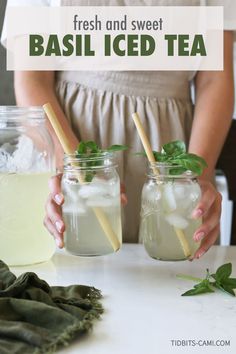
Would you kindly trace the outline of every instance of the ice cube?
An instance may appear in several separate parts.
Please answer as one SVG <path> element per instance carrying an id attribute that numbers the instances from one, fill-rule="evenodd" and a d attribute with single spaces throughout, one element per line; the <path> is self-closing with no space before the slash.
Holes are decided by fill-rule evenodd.
<path id="1" fill-rule="evenodd" d="M 192 202 L 195 202 L 199 200 L 201 196 L 201 189 L 198 183 L 197 182 L 193 182 L 190 187 L 190 198 Z"/>
<path id="2" fill-rule="evenodd" d="M 144 194 L 147 199 L 156 201 L 160 199 L 161 197 L 161 190 L 159 186 L 155 183 L 151 184 L 144 185 L 143 190 L 143 192 Z"/>
<path id="3" fill-rule="evenodd" d="M 190 187 L 189 182 L 182 182 L 184 183 L 178 182 L 176 181 L 173 185 L 174 194 L 176 199 L 177 208 L 179 209 L 186 210 L 190 208 L 192 204 L 192 201 L 190 197 Z"/>
<path id="4" fill-rule="evenodd" d="M 120 183 L 119 183 L 116 181 L 111 181 L 108 186 L 109 190 L 109 195 L 112 197 L 118 197 L 120 194 Z"/>
<path id="5" fill-rule="evenodd" d="M 42 152 L 38 152 L 35 148 L 32 155 L 32 165 L 30 169 L 31 171 L 38 172 L 48 171 L 48 167 L 46 159 L 46 153 Z"/>
<path id="6" fill-rule="evenodd" d="M 174 212 L 165 216 L 166 221 L 171 225 L 177 228 L 181 229 L 185 229 L 187 228 L 189 224 L 187 220 L 180 215 L 175 212 Z"/>
<path id="7" fill-rule="evenodd" d="M 79 203 L 74 203 L 68 202 L 63 205 L 63 213 L 77 215 L 85 215 L 87 211 L 87 208 L 85 204 Z"/>
<path id="8" fill-rule="evenodd" d="M 110 193 L 109 193 L 111 197 L 118 197 L 120 194 L 120 187 L 117 183 L 117 185 L 114 185 L 112 188 L 110 185 Z"/>
<path id="9" fill-rule="evenodd" d="M 170 212 L 176 210 L 177 206 L 177 205 L 174 193 L 173 184 L 171 183 L 165 183 L 163 186 L 163 208 L 168 212 Z"/>
<path id="10" fill-rule="evenodd" d="M 8 169 L 11 161 L 11 156 L 15 150 L 15 143 L 11 144 L 9 142 L 5 142 L 0 148 L 0 170 L 3 172 L 10 172 L 15 171 L 15 168 Z"/>
<path id="11" fill-rule="evenodd" d="M 29 171 L 39 172 L 48 171 L 47 163 L 45 158 L 46 156 L 44 152 L 37 151 L 32 140 L 28 136 L 22 135 L 17 139 L 11 140 L 11 143 L 5 143 L 1 146 L 0 151 L 0 169 L 10 172 L 31 172 Z"/>
<path id="12" fill-rule="evenodd" d="M 32 157 L 34 148 L 34 146 L 33 142 L 29 137 L 22 135 L 19 139 L 16 150 L 14 152 L 10 161 L 10 167 L 14 166 L 16 170 L 21 170 L 25 171 L 29 170 L 31 166 L 33 161 Z"/>
<path id="13" fill-rule="evenodd" d="M 93 186 L 90 184 L 88 185 L 82 185 L 79 190 L 78 193 L 79 197 L 83 198 L 84 199 L 88 199 L 89 197 L 93 197 L 99 195 L 101 195 L 103 191 L 98 187 L 97 186 Z"/>
<path id="14" fill-rule="evenodd" d="M 110 195 L 111 197 L 115 197 L 119 195 L 120 193 L 120 185 L 115 178 L 107 180 L 98 177 L 94 177 L 91 183 L 91 185 L 94 185 L 98 187 L 104 191 L 103 195 Z"/>
<path id="15" fill-rule="evenodd" d="M 182 183 L 175 182 L 173 186 L 174 194 L 177 200 L 181 200 L 187 197 L 187 190 L 186 186 Z"/>
<path id="16" fill-rule="evenodd" d="M 1 146 L 0 150 L 4 150 L 6 152 L 11 155 L 15 150 L 15 146 L 14 142 L 13 144 L 11 144 L 8 142 L 6 143 L 5 143 Z"/>
<path id="17" fill-rule="evenodd" d="M 118 206 L 117 200 L 115 197 L 115 199 L 113 198 L 97 197 L 95 198 L 89 198 L 86 203 L 88 207 L 98 207 L 105 208 L 110 207 L 110 208 Z"/>
<path id="18" fill-rule="evenodd" d="M 143 189 L 142 194 L 143 203 L 148 205 L 148 206 L 153 208 L 157 207 L 158 203 L 161 198 L 161 190 L 159 186 L 155 183 L 151 184 L 148 184 L 144 185 Z"/>
<path id="19" fill-rule="evenodd" d="M 79 192 L 78 192 L 80 197 L 85 199 L 103 196 L 105 196 L 109 195 L 109 192 L 108 183 L 94 178 L 92 182 L 81 186 Z"/>
<path id="20" fill-rule="evenodd" d="M 104 195 L 109 194 L 110 190 L 110 185 L 111 181 L 106 180 L 95 176 L 92 181 L 91 184 L 92 185 L 97 187 L 101 190 L 103 190 L 103 193 Z"/>
<path id="21" fill-rule="evenodd" d="M 0 171 L 4 172 L 5 171 L 7 170 L 8 161 L 10 157 L 10 154 L 4 150 L 5 149 L 0 148 Z"/>
<path id="22" fill-rule="evenodd" d="M 185 185 L 185 196 L 184 198 L 180 200 L 177 199 L 178 208 L 183 209 L 181 210 L 189 211 L 189 212 L 191 216 L 192 211 L 196 205 L 199 199 L 200 199 L 201 191 L 199 186 L 198 183 L 194 182 L 189 182 L 189 183 Z"/>
<path id="23" fill-rule="evenodd" d="M 160 186 L 158 185 L 154 182 L 155 183 L 149 183 L 144 185 L 142 192 L 142 197 L 141 216 L 142 218 L 149 215 L 150 214 L 159 211 L 161 208 L 161 202 L 160 204 L 162 194 Z"/>
<path id="24" fill-rule="evenodd" d="M 75 202 L 79 201 L 78 189 L 78 185 L 73 183 L 74 182 L 70 183 L 68 180 L 67 182 L 63 184 L 63 192 L 65 196 L 66 200 L 68 198 L 71 202 Z"/>

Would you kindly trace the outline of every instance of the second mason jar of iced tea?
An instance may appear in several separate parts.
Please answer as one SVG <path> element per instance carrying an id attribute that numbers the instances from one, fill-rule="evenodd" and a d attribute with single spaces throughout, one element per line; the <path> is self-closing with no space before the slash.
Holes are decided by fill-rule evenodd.
<path id="1" fill-rule="evenodd" d="M 191 217 L 192 213 L 200 198 L 201 194 L 201 190 L 195 175 L 190 171 L 180 174 L 175 174 L 176 170 L 175 166 L 160 163 L 150 165 L 147 180 L 143 187 L 142 196 L 140 236 L 149 255 L 153 258 L 161 260 L 174 261 L 187 259 L 193 255 L 199 246 L 193 239 L 193 234 L 201 224 L 201 220 L 196 220 Z"/>
<path id="2" fill-rule="evenodd" d="M 120 180 L 116 168 L 115 153 L 109 152 L 103 152 L 98 154 L 89 154 L 89 156 L 77 157 L 74 155 L 69 155 L 65 156 L 64 171 L 62 181 L 62 188 L 65 200 L 63 207 L 63 217 L 65 224 L 65 249 L 72 254 L 82 256 L 90 256 L 105 255 L 114 252 L 121 245 L 122 239 L 121 217 L 120 194 Z"/>

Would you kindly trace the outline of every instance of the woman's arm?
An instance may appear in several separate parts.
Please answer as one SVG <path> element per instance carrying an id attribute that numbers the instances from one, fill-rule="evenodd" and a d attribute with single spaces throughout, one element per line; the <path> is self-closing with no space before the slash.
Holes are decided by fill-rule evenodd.
<path id="1" fill-rule="evenodd" d="M 224 31 L 224 71 L 206 71 L 198 72 L 195 82 L 196 92 L 196 100 L 193 124 L 189 147 L 189 151 L 204 157 L 208 164 L 208 167 L 205 171 L 202 177 L 209 180 L 213 177 L 215 166 L 229 129 L 232 119 L 234 100 L 233 66 L 233 33 L 229 31 Z"/>
<path id="2" fill-rule="evenodd" d="M 70 137 L 70 140 L 76 150 L 77 140 L 70 127 L 62 109 L 61 108 L 56 96 L 54 88 L 55 73 L 50 71 L 24 71 L 22 72 L 15 72 L 14 77 L 14 82 L 16 99 L 18 106 L 35 106 L 39 105 L 41 106 L 49 101 L 52 105 L 66 134 Z M 49 121 L 47 120 L 48 129 L 53 139 L 55 150 L 56 159 L 57 167 L 62 166 L 63 152 L 60 144 L 57 138 Z"/>
<path id="3" fill-rule="evenodd" d="M 221 72 L 199 72 L 196 77 L 196 102 L 193 126 L 190 140 L 189 151 L 195 153 L 204 157 L 208 164 L 208 166 L 200 180 L 202 191 L 202 197 L 193 213 L 194 218 L 202 217 L 203 221 L 202 225 L 196 230 L 193 237 L 195 241 L 201 241 L 201 245 L 194 255 L 194 258 L 199 258 L 214 244 L 219 235 L 220 230 L 221 196 L 210 182 L 214 174 L 214 169 L 232 120 L 234 96 L 233 77 L 233 36 L 231 32 L 224 32 L 224 70 Z"/>

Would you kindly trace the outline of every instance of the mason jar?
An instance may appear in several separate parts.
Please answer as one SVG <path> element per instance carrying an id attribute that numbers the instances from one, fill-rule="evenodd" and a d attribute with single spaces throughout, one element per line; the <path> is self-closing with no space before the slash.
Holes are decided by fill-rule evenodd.
<path id="1" fill-rule="evenodd" d="M 64 196 L 63 213 L 63 217 L 65 224 L 65 231 L 64 238 L 65 248 L 70 254 L 81 256 L 95 256 L 108 254 L 118 250 L 122 242 L 121 212 L 120 195 L 120 180 L 116 168 L 115 153 L 108 152 L 104 152 L 100 154 L 91 154 L 86 157 L 83 156 L 79 158 L 74 155 L 66 155 L 64 161 L 64 171 L 62 179 L 62 189 Z"/>
<path id="2" fill-rule="evenodd" d="M 55 246 L 53 239 L 46 230 L 43 225 L 45 202 L 48 196 L 48 180 L 54 172 L 54 158 L 52 141 L 46 127 L 43 110 L 39 107 L 20 108 L 15 106 L 7 107 L 0 107 L 0 223 L 0 259 L 10 265 L 26 265 L 46 261 L 50 259 L 54 252 Z"/>
<path id="3" fill-rule="evenodd" d="M 195 175 L 190 170 L 183 174 L 176 174 L 176 166 L 159 163 L 150 165 L 147 180 L 143 186 L 142 195 L 140 238 L 143 242 L 147 252 L 152 258 L 160 260 L 171 261 L 185 260 L 191 257 L 199 247 L 200 243 L 194 241 L 193 238 L 194 233 L 201 224 L 201 220 L 193 219 L 191 216 L 201 196 L 201 190 Z"/>

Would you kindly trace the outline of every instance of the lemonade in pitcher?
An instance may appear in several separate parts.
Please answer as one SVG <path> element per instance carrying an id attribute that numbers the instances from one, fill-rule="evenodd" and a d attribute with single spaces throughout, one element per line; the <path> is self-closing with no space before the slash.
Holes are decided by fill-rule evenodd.
<path id="1" fill-rule="evenodd" d="M 8 107 L 0 107 L 0 221 L 0 259 L 10 265 L 26 265 L 45 261 L 50 259 L 55 250 L 55 246 L 53 238 L 46 230 L 43 225 L 45 210 L 44 206 L 48 195 L 48 181 L 54 170 L 53 151 L 50 138 L 45 127 L 45 121 L 42 109 L 37 107 L 28 108 Z"/>
<path id="2" fill-rule="evenodd" d="M 0 174 L 0 213 L 1 217 L 0 224 L 1 245 L 0 254 L 1 259 L 11 265 L 29 264 L 50 259 L 55 249 L 53 238 L 48 233 L 43 225 L 44 213 L 44 205 L 48 195 L 48 179 L 52 176 L 48 173 L 28 174 Z"/>

